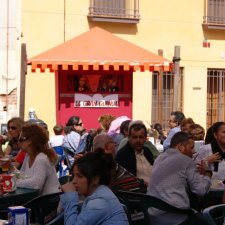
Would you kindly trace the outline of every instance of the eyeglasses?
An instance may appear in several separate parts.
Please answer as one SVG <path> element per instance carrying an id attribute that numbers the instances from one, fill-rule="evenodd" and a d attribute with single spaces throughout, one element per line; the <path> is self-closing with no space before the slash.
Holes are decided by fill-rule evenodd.
<path id="1" fill-rule="evenodd" d="M 25 137 L 19 137 L 18 142 L 20 142 L 20 143 L 25 141 L 29 138 Z"/>
<path id="2" fill-rule="evenodd" d="M 81 123 L 76 124 L 76 126 L 82 126 L 83 125 L 82 121 Z"/>
<path id="3" fill-rule="evenodd" d="M 12 130 L 16 130 L 18 128 L 14 126 L 8 126 L 7 129 L 10 130 L 11 129 Z"/>

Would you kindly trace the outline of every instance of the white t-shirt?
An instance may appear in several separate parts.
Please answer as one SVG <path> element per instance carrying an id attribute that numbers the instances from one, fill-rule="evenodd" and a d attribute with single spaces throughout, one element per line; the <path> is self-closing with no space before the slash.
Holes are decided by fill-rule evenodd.
<path id="1" fill-rule="evenodd" d="M 53 147 L 61 146 L 62 145 L 64 136 L 62 135 L 56 135 L 51 137 L 50 138 L 49 144 L 52 148 Z"/>

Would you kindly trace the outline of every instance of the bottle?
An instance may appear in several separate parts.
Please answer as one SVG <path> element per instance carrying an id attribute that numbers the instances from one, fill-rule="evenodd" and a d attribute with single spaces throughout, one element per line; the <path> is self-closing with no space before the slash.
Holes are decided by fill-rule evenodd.
<path id="1" fill-rule="evenodd" d="M 30 108 L 29 111 L 29 119 L 32 120 L 37 120 L 38 119 L 35 111 L 33 108 Z"/>

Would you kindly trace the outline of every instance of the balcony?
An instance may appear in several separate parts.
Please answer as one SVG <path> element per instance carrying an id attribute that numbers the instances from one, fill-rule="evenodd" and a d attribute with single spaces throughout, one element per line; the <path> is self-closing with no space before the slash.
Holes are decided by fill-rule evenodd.
<path id="1" fill-rule="evenodd" d="M 90 0 L 90 4 L 88 17 L 89 21 L 113 22 L 124 23 L 129 23 L 134 24 L 138 23 L 140 19 L 139 10 L 139 0 Z"/>
<path id="2" fill-rule="evenodd" d="M 203 20 L 203 26 L 209 29 L 225 29 L 225 0 L 205 0 L 205 14 Z"/>

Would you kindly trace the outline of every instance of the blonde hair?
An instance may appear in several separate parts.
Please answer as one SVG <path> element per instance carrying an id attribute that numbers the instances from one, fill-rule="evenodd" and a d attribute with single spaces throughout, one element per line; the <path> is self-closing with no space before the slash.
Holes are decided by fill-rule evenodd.
<path id="1" fill-rule="evenodd" d="M 101 115 L 98 119 L 98 121 L 101 125 L 103 129 L 107 132 L 109 129 L 111 123 L 115 118 L 116 120 L 116 117 L 112 115 L 108 114 L 103 114 L 105 115 Z"/>
<path id="2" fill-rule="evenodd" d="M 200 140 L 204 140 L 205 132 L 205 130 L 201 125 L 197 124 L 193 124 L 190 126 L 190 130 L 189 133 L 192 137 L 193 135 L 193 138 L 195 141 Z"/>

